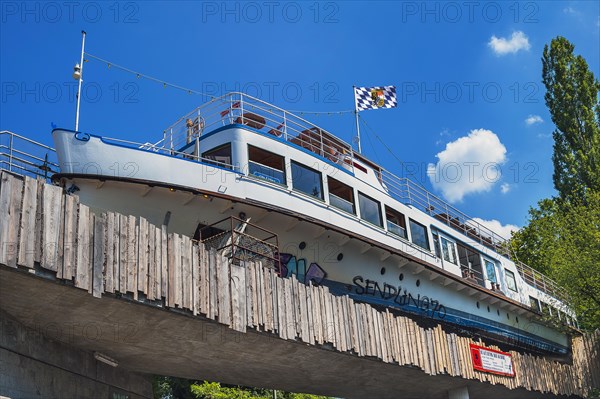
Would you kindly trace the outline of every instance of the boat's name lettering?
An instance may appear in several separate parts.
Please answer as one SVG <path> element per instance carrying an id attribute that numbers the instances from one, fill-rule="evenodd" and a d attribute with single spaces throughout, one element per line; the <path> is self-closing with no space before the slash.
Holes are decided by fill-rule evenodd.
<path id="1" fill-rule="evenodd" d="M 395 286 L 385 283 L 382 286 L 379 282 L 364 278 L 359 275 L 353 278 L 354 292 L 358 295 L 377 297 L 381 298 L 387 301 L 391 301 L 402 307 L 409 306 L 416 308 L 421 312 L 428 316 L 441 319 L 445 318 L 447 312 L 445 307 L 439 301 L 420 294 L 414 296 L 401 286 Z"/>

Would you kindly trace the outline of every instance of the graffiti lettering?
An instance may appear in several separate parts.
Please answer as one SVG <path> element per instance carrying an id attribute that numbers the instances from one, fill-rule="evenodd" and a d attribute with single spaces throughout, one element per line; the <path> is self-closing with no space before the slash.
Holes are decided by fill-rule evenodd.
<path id="1" fill-rule="evenodd" d="M 307 284 L 312 282 L 317 285 L 321 284 L 322 280 L 326 277 L 326 272 L 316 263 L 311 263 L 307 270 L 306 265 L 306 259 L 297 259 L 294 255 L 287 253 L 281 253 L 279 254 L 281 265 L 281 277 L 290 277 L 294 274 L 298 280 Z"/>
<path id="2" fill-rule="evenodd" d="M 353 281 L 354 287 L 350 286 L 356 295 L 365 296 L 379 297 L 384 300 L 392 302 L 401 307 L 407 307 L 424 315 L 430 317 L 444 319 L 447 313 L 446 308 L 438 301 L 419 294 L 415 297 L 405 289 L 403 291 L 402 286 L 395 287 L 385 282 L 382 287 L 378 282 L 368 279 L 365 280 L 362 276 L 354 276 Z"/>

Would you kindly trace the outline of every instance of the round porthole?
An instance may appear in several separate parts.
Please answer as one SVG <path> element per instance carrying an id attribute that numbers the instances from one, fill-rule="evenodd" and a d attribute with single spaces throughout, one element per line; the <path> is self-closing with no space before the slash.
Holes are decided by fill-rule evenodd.
<path id="1" fill-rule="evenodd" d="M 300 241 L 299 248 L 301 250 L 302 250 L 306 248 L 306 244 L 303 240 L 301 243 Z"/>
<path id="2" fill-rule="evenodd" d="M 344 256 L 343 253 L 339 253 L 337 256 L 337 260 L 340 261 L 342 260 Z"/>
<path id="3" fill-rule="evenodd" d="M 417 287 L 421 286 L 420 285 L 420 281 L 421 280 L 417 279 L 416 284 Z"/>
<path id="4" fill-rule="evenodd" d="M 386 271 L 385 267 L 382 267 L 380 271 L 380 274 L 383 275 L 384 275 Z"/>
<path id="5" fill-rule="evenodd" d="M 399 281 L 402 281 L 404 277 L 403 274 L 404 273 L 400 273 L 399 277 Z"/>

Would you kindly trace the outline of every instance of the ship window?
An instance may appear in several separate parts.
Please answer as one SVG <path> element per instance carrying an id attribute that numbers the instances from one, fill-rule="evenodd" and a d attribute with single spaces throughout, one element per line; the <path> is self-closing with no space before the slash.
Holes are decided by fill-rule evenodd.
<path id="1" fill-rule="evenodd" d="M 535 298 L 531 296 L 529 297 L 530 303 L 530 307 L 534 310 L 539 311 L 537 312 L 541 311 L 540 305 L 538 300 Z"/>
<path id="2" fill-rule="evenodd" d="M 202 160 L 207 163 L 229 169 L 232 169 L 231 150 L 231 144 L 229 143 L 217 147 L 203 153 L 202 154 Z"/>
<path id="3" fill-rule="evenodd" d="M 483 277 L 483 267 L 480 253 L 472 249 L 461 242 L 457 242 L 456 245 L 457 245 L 459 262 L 463 276 L 464 277 L 470 277 L 475 279 L 480 286 L 486 286 Z"/>
<path id="4" fill-rule="evenodd" d="M 355 214 L 354 196 L 352 187 L 338 181 L 338 180 L 328 177 L 329 201 L 330 205 L 337 208 L 350 213 Z"/>
<path id="5" fill-rule="evenodd" d="M 438 233 L 434 232 L 432 234 L 433 238 L 434 248 L 436 256 L 436 257 L 441 258 L 441 252 L 439 246 L 439 237 Z"/>
<path id="6" fill-rule="evenodd" d="M 515 276 L 513 272 L 506 269 L 505 268 L 507 287 L 511 290 L 517 292 L 517 286 Z"/>
<path id="7" fill-rule="evenodd" d="M 383 226 L 382 221 L 381 211 L 381 207 L 380 203 L 373 199 L 360 192 L 359 191 L 358 196 L 360 211 L 360 215 L 361 219 L 365 220 L 371 223 L 381 227 Z"/>
<path id="8" fill-rule="evenodd" d="M 546 315 L 552 315 L 550 306 L 546 303 L 542 301 L 541 300 L 541 305 L 542 313 Z"/>
<path id="9" fill-rule="evenodd" d="M 487 278 L 490 282 L 494 284 L 498 283 L 496 275 L 496 268 L 495 263 L 489 260 L 485 259 L 484 261 L 486 270 Z"/>
<path id="10" fill-rule="evenodd" d="M 254 176 L 269 181 L 280 184 L 286 184 L 285 171 L 285 162 L 284 157 L 250 145 L 248 146 L 249 162 L 248 166 L 249 170 L 249 175 Z"/>
<path id="11" fill-rule="evenodd" d="M 423 248 L 428 250 L 430 249 L 429 244 L 427 233 L 427 228 L 411 219 L 410 219 L 410 229 L 412 242 L 417 245 Z"/>
<path id="12" fill-rule="evenodd" d="M 321 173 L 313 169 L 293 161 L 291 162 L 292 179 L 292 184 L 294 189 L 314 197 L 321 199 L 323 199 L 322 180 Z"/>
<path id="13" fill-rule="evenodd" d="M 441 246 L 443 258 L 445 260 L 452 263 L 457 264 L 457 259 L 455 247 L 454 242 L 449 240 L 446 238 L 442 236 L 440 239 Z"/>
<path id="14" fill-rule="evenodd" d="M 403 238 L 407 238 L 406 225 L 405 218 L 403 214 L 392 209 L 386 206 L 385 205 L 387 224 L 387 230 L 392 233 Z"/>

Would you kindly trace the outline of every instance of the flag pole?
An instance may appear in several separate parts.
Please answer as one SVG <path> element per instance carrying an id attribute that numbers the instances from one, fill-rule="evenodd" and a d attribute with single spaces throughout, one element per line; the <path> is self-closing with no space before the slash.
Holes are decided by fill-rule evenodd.
<path id="1" fill-rule="evenodd" d="M 357 87 L 353 86 L 354 91 L 355 103 L 355 115 L 356 119 L 357 137 L 357 143 L 358 153 L 361 153 L 360 131 L 359 122 L 359 117 L 357 105 L 356 96 L 356 88 Z"/>

